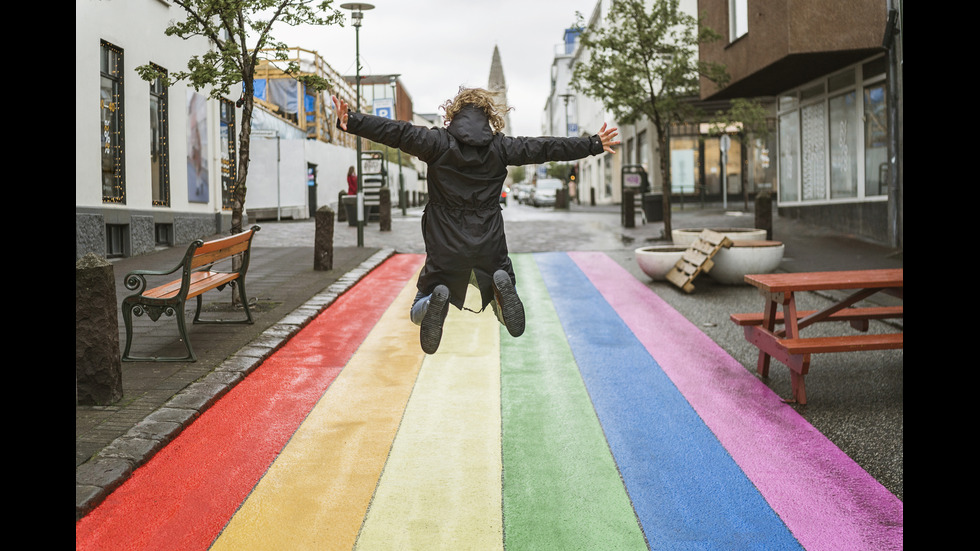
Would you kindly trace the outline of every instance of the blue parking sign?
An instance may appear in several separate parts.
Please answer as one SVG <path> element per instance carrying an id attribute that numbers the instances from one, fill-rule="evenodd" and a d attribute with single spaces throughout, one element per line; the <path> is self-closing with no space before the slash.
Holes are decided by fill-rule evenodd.
<path id="1" fill-rule="evenodd" d="M 389 98 L 383 98 L 373 100 L 374 115 L 385 118 L 394 120 L 394 104 L 393 99 Z"/>

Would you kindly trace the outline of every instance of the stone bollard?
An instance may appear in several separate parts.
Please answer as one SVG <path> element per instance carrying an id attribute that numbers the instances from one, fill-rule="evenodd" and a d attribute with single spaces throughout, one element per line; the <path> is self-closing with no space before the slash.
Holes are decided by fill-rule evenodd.
<path id="1" fill-rule="evenodd" d="M 380 198 L 379 215 L 380 231 L 391 231 L 391 225 L 392 221 L 391 214 L 391 198 L 389 188 L 383 186 L 380 190 Z"/>
<path id="2" fill-rule="evenodd" d="M 343 191 L 338 192 L 338 210 L 336 214 L 336 218 L 337 222 L 346 222 L 347 220 L 346 211 L 343 205 L 343 199 L 347 194 Z"/>
<path id="3" fill-rule="evenodd" d="M 629 189 L 623 189 L 622 210 L 623 226 L 627 228 L 635 228 L 635 194 L 633 190 Z"/>
<path id="4" fill-rule="evenodd" d="M 123 395 L 117 300 L 112 265 L 99 255 L 88 253 L 76 262 L 76 404 L 93 405 L 108 405 L 119 401 Z"/>
<path id="5" fill-rule="evenodd" d="M 755 229 L 766 229 L 766 240 L 773 240 L 772 211 L 772 194 L 767 190 L 763 190 L 756 195 L 755 202 Z"/>
<path id="6" fill-rule="evenodd" d="M 314 261 L 314 270 L 319 271 L 328 271 L 333 269 L 333 247 L 334 225 L 335 213 L 329 206 L 323 206 L 316 211 L 315 220 Z"/>

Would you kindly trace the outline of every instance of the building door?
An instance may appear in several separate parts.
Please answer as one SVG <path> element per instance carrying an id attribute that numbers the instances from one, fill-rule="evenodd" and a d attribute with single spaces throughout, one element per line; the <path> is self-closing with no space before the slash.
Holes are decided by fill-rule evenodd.
<path id="1" fill-rule="evenodd" d="M 722 197 L 722 181 L 724 180 L 727 194 L 729 198 L 742 198 L 742 154 L 741 141 L 737 138 L 731 139 L 729 148 L 724 166 L 722 166 L 721 139 L 717 136 L 705 136 L 703 141 L 704 175 L 704 188 L 708 196 Z"/>
<path id="2" fill-rule="evenodd" d="M 318 206 L 317 205 L 317 183 L 316 181 L 317 165 L 313 164 L 308 164 L 307 173 L 308 194 L 309 198 L 308 202 L 309 208 L 309 215 L 312 219 L 315 215 Z"/>

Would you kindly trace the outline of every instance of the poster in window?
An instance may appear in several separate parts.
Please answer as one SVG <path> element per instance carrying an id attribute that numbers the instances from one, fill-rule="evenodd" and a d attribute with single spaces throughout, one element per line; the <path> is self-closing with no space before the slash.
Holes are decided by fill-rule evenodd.
<path id="1" fill-rule="evenodd" d="M 207 119 L 206 115 L 206 100 L 204 96 L 192 91 L 188 91 L 187 144 L 187 174 L 188 198 L 189 202 L 207 203 L 209 198 Z"/>

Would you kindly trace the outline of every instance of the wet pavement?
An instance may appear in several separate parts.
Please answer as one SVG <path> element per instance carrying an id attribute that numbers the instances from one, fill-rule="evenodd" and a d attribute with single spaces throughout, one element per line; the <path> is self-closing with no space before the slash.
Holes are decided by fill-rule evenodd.
<path id="1" fill-rule="evenodd" d="M 199 357 L 199 362 L 170 364 L 139 362 L 123 364 L 124 400 L 110 406 L 76 406 L 76 518 L 87 512 L 230 388 L 256 368 L 274 350 L 365 275 L 394 253 L 424 253 L 420 230 L 421 208 L 393 212 L 392 231 L 381 232 L 375 222 L 364 228 L 364 247 L 357 247 L 357 230 L 344 221 L 334 226 L 335 268 L 325 273 L 312 270 L 314 221 L 260 221 L 249 276 L 250 296 L 256 300 L 255 326 L 193 326 L 190 338 Z M 633 229 L 620 227 L 618 207 L 573 206 L 568 212 L 510 204 L 503 209 L 511 253 L 554 251 L 601 251 L 621 265 L 754 373 L 757 352 L 727 316 L 736 311 L 759 311 L 763 301 L 751 287 L 719 285 L 706 276 L 695 280 L 696 292 L 687 294 L 668 283 L 651 281 L 636 267 L 634 248 L 663 243 L 662 223 L 637 224 Z M 903 499 L 903 354 L 901 350 L 852 354 L 828 354 L 817 357 L 808 380 L 809 405 L 796 407 L 802 416 L 899 498 Z M 774 238 L 787 244 L 781 271 L 814 271 L 903 267 L 903 253 L 862 240 L 774 217 Z M 753 212 L 687 205 L 673 215 L 674 228 L 725 228 L 754 226 Z M 117 283 L 129 269 L 171 269 L 185 248 L 173 247 L 150 255 L 113 261 Z M 174 331 L 143 322 L 136 327 L 140 345 L 162 350 L 178 345 Z M 766 384 L 781 396 L 790 396 L 788 370 L 776 362 Z M 216 311 L 226 307 L 220 293 L 211 293 L 207 306 Z M 826 303 L 827 297 L 809 293 L 802 307 Z M 118 301 L 127 293 L 124 287 L 117 284 Z M 120 315 L 120 345 L 126 342 Z"/>

